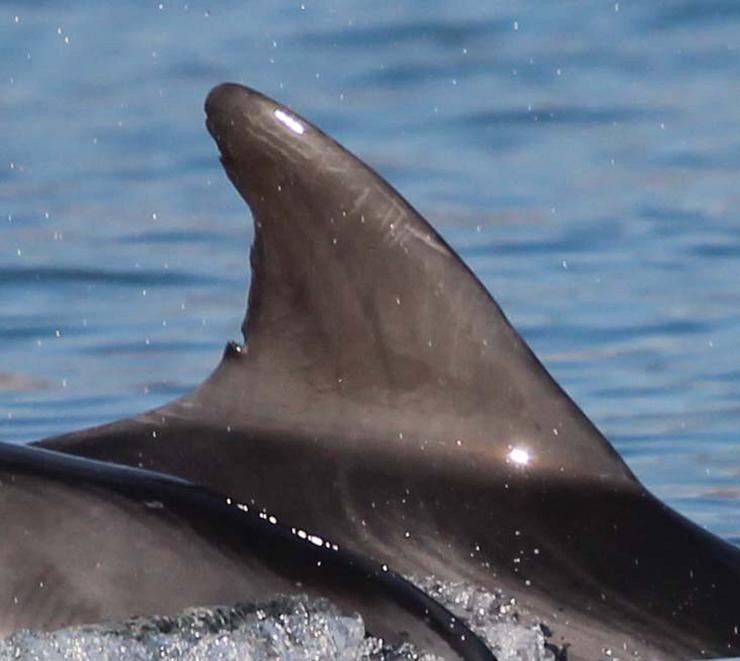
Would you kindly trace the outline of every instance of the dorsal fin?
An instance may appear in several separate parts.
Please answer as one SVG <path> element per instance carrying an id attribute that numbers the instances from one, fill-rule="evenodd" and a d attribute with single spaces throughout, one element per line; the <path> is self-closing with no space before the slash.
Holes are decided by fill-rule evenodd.
<path id="1" fill-rule="evenodd" d="M 252 254 L 253 279 L 243 331 L 254 356 L 268 355 L 272 365 L 285 364 L 291 372 L 299 368 L 315 385 L 333 388 L 341 382 L 345 392 L 381 385 L 383 394 L 406 390 L 434 382 L 445 387 L 459 377 L 467 381 L 484 350 L 489 324 L 480 329 L 475 322 L 483 316 L 503 320 L 500 311 L 474 277 L 426 221 L 374 172 L 307 121 L 256 92 L 234 85 L 222 85 L 211 92 L 206 103 L 207 125 L 219 146 L 227 174 L 251 208 L 255 221 L 255 238 Z M 469 351 L 471 341 L 480 347 L 475 353 Z"/>
<path id="2" fill-rule="evenodd" d="M 247 408 L 253 421 L 275 418 L 277 426 L 299 424 L 310 430 L 357 435 L 362 427 L 372 427 L 376 433 L 414 432 L 416 438 L 432 438 L 444 446 L 465 443 L 468 451 L 493 464 L 529 464 L 554 473 L 633 480 L 632 475 L 605 439 L 557 385 L 509 323 L 487 291 L 431 226 L 381 177 L 305 119 L 254 90 L 234 84 L 216 86 L 206 101 L 207 127 L 218 144 L 226 172 L 251 209 L 256 226 L 251 258 L 253 273 L 248 312 L 243 327 L 247 347 L 228 354 L 218 371 L 186 402 L 203 410 L 229 392 L 243 415 Z"/>

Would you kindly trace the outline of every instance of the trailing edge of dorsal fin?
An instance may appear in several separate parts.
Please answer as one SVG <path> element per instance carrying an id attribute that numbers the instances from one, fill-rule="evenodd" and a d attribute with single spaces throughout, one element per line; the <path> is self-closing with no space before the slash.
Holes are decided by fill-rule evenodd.
<path id="1" fill-rule="evenodd" d="M 217 143 L 226 172 L 252 211 L 256 230 L 251 259 L 253 273 L 248 310 L 243 327 L 246 343 L 235 364 L 229 363 L 229 351 L 219 370 L 195 394 L 205 400 L 242 395 L 255 416 L 271 416 L 258 391 L 282 389 L 284 398 L 300 399 L 303 403 L 274 414 L 303 416 L 306 425 L 321 430 L 322 415 L 331 431 L 354 424 L 344 417 L 358 411 L 381 411 L 388 429 L 412 428 L 418 438 L 436 437 L 442 444 L 465 443 L 469 451 L 494 462 L 537 463 L 553 472 L 632 480 L 632 475 L 608 443 L 548 374 L 479 281 L 435 231 L 385 180 L 304 118 L 257 92 L 236 84 L 222 84 L 211 91 L 206 102 L 207 127 Z"/>

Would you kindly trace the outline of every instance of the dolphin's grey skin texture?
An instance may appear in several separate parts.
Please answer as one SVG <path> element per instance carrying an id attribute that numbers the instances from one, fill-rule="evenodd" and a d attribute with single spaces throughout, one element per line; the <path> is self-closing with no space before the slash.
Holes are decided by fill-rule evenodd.
<path id="1" fill-rule="evenodd" d="M 251 258 L 253 275 L 242 345 L 230 344 L 215 372 L 195 391 L 166 406 L 128 420 L 44 441 L 43 445 L 71 453 L 148 467 L 182 476 L 263 506 L 287 521 L 297 521 L 404 573 L 427 574 L 506 589 L 533 618 L 544 620 L 572 659 L 597 659 L 609 650 L 622 658 L 671 659 L 740 653 L 740 551 L 677 515 L 643 487 L 596 428 L 548 374 L 484 288 L 430 225 L 378 175 L 306 120 L 263 95 L 237 84 L 215 87 L 206 101 L 207 127 L 218 144 L 226 172 L 251 209 L 256 226 Z"/>
<path id="2" fill-rule="evenodd" d="M 0 638 L 21 628 L 50 629 L 140 614 L 169 614 L 189 606 L 266 600 L 278 593 L 302 592 L 329 597 L 348 614 L 360 612 L 369 631 L 397 643 L 399 632 L 406 632 L 414 644 L 441 654 L 488 661 L 494 658 L 485 645 L 443 607 L 401 577 L 331 543 L 308 540 L 230 500 L 179 479 L 145 471 L 98 462 L 41 449 L 0 444 Z"/>

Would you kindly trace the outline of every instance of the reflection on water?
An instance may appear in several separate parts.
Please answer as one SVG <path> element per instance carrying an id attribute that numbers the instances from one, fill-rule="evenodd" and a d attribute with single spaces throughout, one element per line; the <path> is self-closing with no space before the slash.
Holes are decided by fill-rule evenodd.
<path id="1" fill-rule="evenodd" d="M 202 101 L 210 86 L 225 79 L 245 82 L 297 108 L 372 163 L 426 214 L 468 261 L 558 379 L 613 441 L 644 481 L 681 511 L 727 537 L 740 540 L 740 206 L 739 7 L 736 3 L 675 1 L 660 3 L 485 3 L 399 2 L 378 4 L 314 2 L 204 5 L 167 2 L 112 5 L 80 1 L 58 5 L 12 2 L 0 5 L 0 199 L 0 280 L 2 360 L 0 383 L 0 438 L 22 441 L 122 416 L 170 399 L 200 381 L 216 363 L 227 337 L 237 337 L 245 299 L 250 228 L 246 211 L 220 171 L 214 147 L 203 128 Z"/>

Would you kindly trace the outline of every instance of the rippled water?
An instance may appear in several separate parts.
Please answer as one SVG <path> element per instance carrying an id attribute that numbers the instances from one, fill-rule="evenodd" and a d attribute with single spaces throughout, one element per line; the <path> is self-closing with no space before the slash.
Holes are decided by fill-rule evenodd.
<path id="1" fill-rule="evenodd" d="M 480 276 L 551 371 L 614 443 L 643 481 L 681 511 L 727 538 L 740 542 L 740 5 L 735 0 L 638 2 L 306 2 L 191 3 L 0 2 L 0 440 L 24 441 L 124 416 L 170 399 L 198 383 L 216 363 L 226 339 L 238 336 L 248 282 L 247 253 L 252 233 L 248 214 L 220 170 L 214 146 L 203 128 L 202 100 L 210 87 L 223 80 L 241 81 L 280 99 L 310 117 L 381 171 L 430 219 Z"/>

